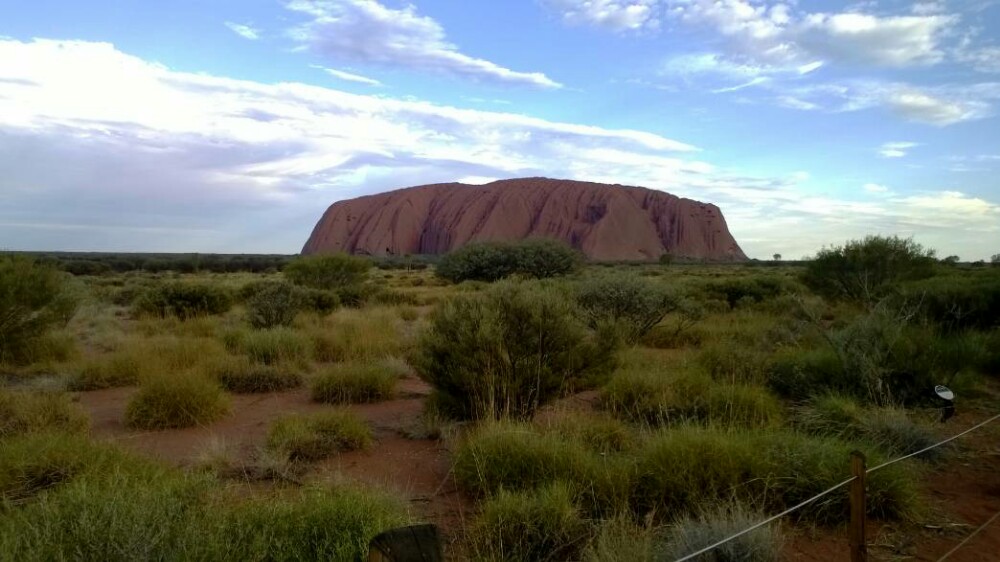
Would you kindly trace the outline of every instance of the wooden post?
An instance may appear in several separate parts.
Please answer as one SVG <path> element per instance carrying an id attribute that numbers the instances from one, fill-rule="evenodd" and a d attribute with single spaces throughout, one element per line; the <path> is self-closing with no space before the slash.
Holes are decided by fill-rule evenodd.
<path id="1" fill-rule="evenodd" d="M 853 451 L 851 455 L 851 469 L 852 475 L 855 479 L 851 482 L 850 491 L 850 542 L 851 562 L 867 562 L 866 523 L 866 504 L 865 489 L 866 463 L 864 455 L 858 451 Z"/>

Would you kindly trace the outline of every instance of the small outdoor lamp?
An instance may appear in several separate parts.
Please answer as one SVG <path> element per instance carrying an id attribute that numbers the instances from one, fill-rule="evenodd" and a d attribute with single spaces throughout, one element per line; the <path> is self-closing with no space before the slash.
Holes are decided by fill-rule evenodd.
<path id="1" fill-rule="evenodd" d="M 934 389 L 936 397 L 936 402 L 942 410 L 941 422 L 944 422 L 954 416 L 955 412 L 954 398 L 955 398 L 954 392 L 944 385 L 937 385 Z"/>

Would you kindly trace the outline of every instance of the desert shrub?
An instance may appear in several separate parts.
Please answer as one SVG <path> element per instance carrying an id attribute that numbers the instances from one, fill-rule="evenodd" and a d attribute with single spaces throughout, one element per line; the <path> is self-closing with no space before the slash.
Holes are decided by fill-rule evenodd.
<path id="1" fill-rule="evenodd" d="M 406 305 L 413 306 L 421 304 L 419 299 L 415 294 L 389 289 L 383 289 L 373 293 L 367 301 L 373 304 L 384 306 L 395 306 Z"/>
<path id="2" fill-rule="evenodd" d="M 207 560 L 314 560 L 343 561 L 367 559 L 369 542 L 380 532 L 410 523 L 405 504 L 397 499 L 381 493 L 344 487 L 331 490 L 308 489 L 292 497 L 278 498 L 263 498 L 239 504 L 223 511 L 209 522 L 209 540 L 201 541 L 196 559 Z"/>
<path id="3" fill-rule="evenodd" d="M 246 316 L 251 328 L 271 328 L 291 325 L 299 311 L 303 306 L 304 300 L 295 286 L 282 282 L 274 281 L 260 286 L 246 301 Z"/>
<path id="4" fill-rule="evenodd" d="M 934 251 L 925 249 L 913 240 L 896 237 L 869 236 L 861 240 L 848 241 L 845 245 L 821 250 L 814 259 L 807 262 L 802 281 L 815 292 L 827 297 L 869 303 L 875 302 L 897 288 L 901 282 L 923 279 L 933 276 L 935 271 Z"/>
<path id="5" fill-rule="evenodd" d="M 199 283 L 175 281 L 161 284 L 146 290 L 133 302 L 133 309 L 136 314 L 142 316 L 168 317 L 174 316 L 183 320 L 199 316 L 221 314 L 229 311 L 233 303 L 232 295 L 226 288 L 208 283 Z"/>
<path id="6" fill-rule="evenodd" d="M 0 388 L 0 438 L 29 433 L 48 432 L 54 431 L 63 432 L 86 432 L 89 427 L 89 417 L 80 407 L 72 402 L 69 396 L 63 393 L 47 392 L 11 391 Z"/>
<path id="7" fill-rule="evenodd" d="M 279 327 L 265 330 L 255 330 L 239 329 L 226 332 L 223 336 L 223 341 L 227 350 L 233 353 L 243 354 L 254 362 L 266 365 L 295 364 L 306 362 L 312 358 L 313 349 L 308 337 L 290 328 Z"/>
<path id="8" fill-rule="evenodd" d="M 815 394 L 827 392 L 858 393 L 857 380 L 844 373 L 840 358 L 834 350 L 828 347 L 813 349 L 803 349 L 791 348 L 780 351 L 772 357 L 767 374 L 767 386 L 780 396 L 795 400 L 804 400 Z"/>
<path id="9" fill-rule="evenodd" d="M 387 309 L 367 309 L 363 311 L 345 310 L 324 320 L 316 325 L 310 326 L 307 332 L 313 344 L 315 359 L 322 362 L 329 362 L 379 359 L 400 354 L 403 347 L 402 338 L 391 310 Z"/>
<path id="10" fill-rule="evenodd" d="M 72 374 L 67 383 L 67 389 L 75 391 L 87 391 L 134 385 L 138 382 L 144 367 L 144 358 L 139 354 L 133 351 L 118 351 L 106 356 L 89 360 L 82 365 L 79 370 Z"/>
<path id="11" fill-rule="evenodd" d="M 495 561 L 530 562 L 541 560 L 576 560 L 588 539 L 589 527 L 573 501 L 572 493 L 565 484 L 556 483 L 531 492 L 512 492 L 502 491 L 484 503 L 480 514 L 470 530 L 470 540 L 473 550 L 479 559 Z"/>
<path id="12" fill-rule="evenodd" d="M 780 402 L 763 387 L 739 384 L 716 384 L 699 372 L 683 371 L 668 373 L 653 369 L 632 368 L 618 371 L 603 389 L 600 398 L 600 406 L 619 419 L 653 425 L 666 425 L 694 422 L 740 427 L 767 427 L 781 424 L 783 407 Z"/>
<path id="13" fill-rule="evenodd" d="M 302 376 L 299 372 L 288 366 L 280 366 L 256 364 L 243 357 L 235 357 L 231 356 L 208 365 L 205 370 L 209 376 L 217 380 L 225 390 L 235 393 L 259 393 L 274 392 L 296 388 L 302 384 Z"/>
<path id="14" fill-rule="evenodd" d="M 787 282 L 782 278 L 769 276 L 751 276 L 749 277 L 738 277 L 710 282 L 702 289 L 708 297 L 725 301 L 731 308 L 735 308 L 739 305 L 747 303 L 760 303 L 777 297 L 788 292 L 790 288 Z"/>
<path id="15" fill-rule="evenodd" d="M 372 440 L 371 429 L 363 420 L 348 410 L 337 410 L 309 415 L 291 415 L 275 420 L 267 434 L 267 447 L 284 455 L 289 459 L 295 461 L 316 461 L 340 452 L 367 448 Z"/>
<path id="16" fill-rule="evenodd" d="M 213 422 L 228 413 L 230 406 L 229 401 L 217 384 L 205 377 L 186 373 L 152 376 L 145 380 L 126 406 L 124 421 L 129 428 L 156 430 L 160 429 L 189 427 Z"/>
<path id="17" fill-rule="evenodd" d="M 828 394 L 816 397 L 798 408 L 795 418 L 796 423 L 802 430 L 812 434 L 836 437 L 846 440 L 864 440 L 875 445 L 884 452 L 896 455 L 910 454 L 930 446 L 938 441 L 936 435 L 926 427 L 913 421 L 905 410 L 897 408 L 865 408 L 849 397 Z M 940 448 L 923 453 L 922 458 L 935 458 L 941 453 Z"/>
<path id="18" fill-rule="evenodd" d="M 671 527 L 661 548 L 657 548 L 658 559 L 673 560 L 689 555 L 748 528 L 765 518 L 764 514 L 752 511 L 738 504 L 712 509 L 704 510 L 696 516 L 687 516 L 676 521 Z M 718 547 L 698 558 L 705 562 L 775 562 L 779 560 L 782 543 L 781 533 L 777 525 L 770 525 L 758 529 Z"/>
<path id="19" fill-rule="evenodd" d="M 19 256 L 1 256 L 0 261 L 0 361 L 22 362 L 32 350 L 32 346 L 53 327 L 66 324 L 76 311 L 77 300 L 65 280 L 66 275 L 53 266 L 37 262 L 33 259 Z"/>
<path id="20" fill-rule="evenodd" d="M 777 511 L 798 503 L 845 480 L 849 476 L 850 454 L 857 446 L 836 439 L 810 436 L 779 430 L 747 432 L 689 427 L 666 430 L 645 443 L 638 453 L 633 499 L 633 506 L 640 514 L 649 512 L 662 513 L 693 512 L 697 506 L 706 502 L 736 499 L 763 511 Z M 906 466 L 893 465 L 868 476 L 868 511 L 870 516 L 886 519 L 905 519 L 913 517 L 918 509 L 915 478 Z M 849 511 L 848 489 L 843 487 L 797 512 L 798 517 L 822 523 L 837 523 L 845 520 Z M 866 450 L 869 465 L 880 463 L 884 458 L 875 451 Z"/>
<path id="21" fill-rule="evenodd" d="M 329 314 L 338 308 L 341 304 L 341 299 L 338 293 L 334 291 L 315 289 L 304 287 L 299 287 L 299 293 L 302 299 L 304 308 L 308 309 L 323 315 Z"/>
<path id="22" fill-rule="evenodd" d="M 330 365 L 315 375 L 310 389 L 313 401 L 339 404 L 375 402 L 392 398 L 396 383 L 400 377 L 400 371 L 382 362 L 350 362 Z"/>
<path id="23" fill-rule="evenodd" d="M 936 323 L 948 332 L 956 332 L 969 329 L 987 330 L 1000 324 L 1000 276 L 994 271 L 964 272 L 947 275 L 941 275 L 921 281 L 907 283 L 902 286 L 898 300 L 902 303 L 919 303 L 920 309 L 927 319 Z"/>
<path id="24" fill-rule="evenodd" d="M 53 362 L 67 362 L 77 359 L 80 354 L 75 335 L 65 329 L 58 329 L 49 331 L 32 340 L 30 346 L 21 349 L 15 358 L 16 362 L 27 364 L 41 364 Z"/>
<path id="25" fill-rule="evenodd" d="M 614 362 L 617 339 L 606 331 L 590 333 L 578 318 L 574 304 L 554 289 L 519 283 L 507 282 L 494 287 L 486 295 L 455 298 L 440 305 L 431 315 L 431 324 L 421 337 L 413 364 L 420 376 L 434 387 L 433 401 L 442 413 L 463 419 L 508 416 L 524 418 L 565 391 L 592 385 L 609 371 Z"/>
<path id="26" fill-rule="evenodd" d="M 578 268 L 582 260 L 578 252 L 558 241 L 547 239 L 530 239 L 516 242 L 473 242 L 451 252 L 440 259 L 435 268 L 436 275 L 454 283 L 470 280 L 493 282 L 516 274 L 527 277 L 538 278 L 547 278 L 571 273 Z"/>
<path id="27" fill-rule="evenodd" d="M 604 323 L 614 323 L 621 332 L 626 343 L 635 344 L 655 327 L 669 314 L 676 311 L 685 314 L 693 323 L 697 315 L 693 306 L 684 303 L 678 295 L 662 284 L 649 281 L 635 275 L 626 274 L 604 275 L 583 282 L 578 289 L 576 299 L 590 327 L 595 328 Z"/>
<path id="28" fill-rule="evenodd" d="M 401 319 L 407 322 L 412 322 L 416 320 L 420 317 L 420 313 L 414 308 L 409 306 L 406 306 L 398 308 L 398 312 Z"/>
<path id="29" fill-rule="evenodd" d="M 617 514 L 612 517 L 601 521 L 594 532 L 594 536 L 583 553 L 582 558 L 583 562 L 617 562 L 654 560 L 654 544 L 657 534 L 656 530 L 648 526 L 638 526 L 628 514 Z"/>
<path id="30" fill-rule="evenodd" d="M 337 254 L 300 257 L 285 266 L 283 270 L 284 276 L 297 285 L 322 290 L 336 290 L 347 287 L 360 285 L 366 281 L 372 265 L 370 259 L 342 254 Z"/>

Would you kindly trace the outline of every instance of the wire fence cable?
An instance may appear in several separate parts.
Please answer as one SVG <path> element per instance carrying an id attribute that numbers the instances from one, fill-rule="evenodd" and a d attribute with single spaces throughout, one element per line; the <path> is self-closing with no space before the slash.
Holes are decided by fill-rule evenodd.
<path id="1" fill-rule="evenodd" d="M 1000 512 L 996 512 L 992 517 L 977 528 L 954 547 L 940 558 L 939 558 L 937 562 L 942 562 L 951 556 L 992 523 L 1000 517 Z"/>

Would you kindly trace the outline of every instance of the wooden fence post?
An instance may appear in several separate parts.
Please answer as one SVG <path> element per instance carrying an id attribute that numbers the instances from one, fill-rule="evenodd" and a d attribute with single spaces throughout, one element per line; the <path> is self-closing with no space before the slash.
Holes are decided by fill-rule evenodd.
<path id="1" fill-rule="evenodd" d="M 850 542 L 851 562 L 867 562 L 866 523 L 866 504 L 865 489 L 866 463 L 864 455 L 858 451 L 853 451 L 851 455 L 851 470 L 853 478 L 850 489 Z"/>

